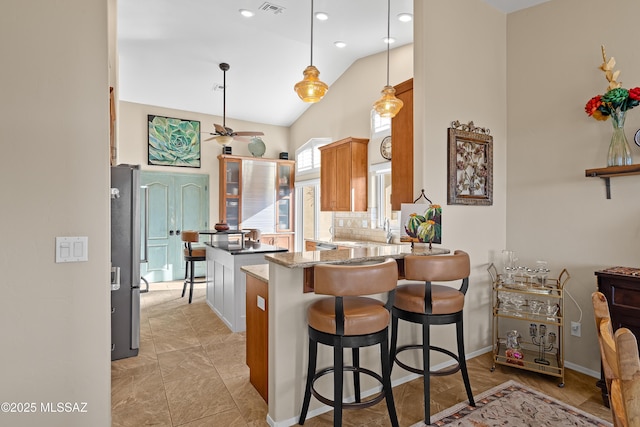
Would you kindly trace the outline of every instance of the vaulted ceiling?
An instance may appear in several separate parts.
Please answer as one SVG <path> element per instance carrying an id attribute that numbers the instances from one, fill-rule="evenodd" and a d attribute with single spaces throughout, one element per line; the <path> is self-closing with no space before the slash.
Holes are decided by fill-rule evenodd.
<path id="1" fill-rule="evenodd" d="M 223 72 L 218 68 L 221 62 L 230 63 L 230 69 L 227 73 L 226 116 L 235 119 L 284 126 L 292 124 L 309 106 L 301 101 L 293 90 L 294 84 L 302 79 L 302 71 L 310 62 L 311 2 L 303 0 L 194 0 L 118 0 L 119 96 L 120 100 L 221 116 L 223 107 L 222 92 Z M 387 14 L 387 0 L 314 0 L 314 12 L 327 12 L 328 20 L 314 19 L 313 62 L 321 72 L 320 79 L 330 85 L 359 58 L 386 50 Z M 413 14 L 413 0 L 391 0 L 390 34 L 396 41 L 391 48 L 413 42 L 413 22 L 403 23 L 396 18 L 402 13 Z M 549 0 L 483 0 L 507 14 Z M 246 19 L 239 12 L 240 8 L 254 12 L 254 16 Z M 347 43 L 343 49 L 334 45 L 335 41 Z"/>

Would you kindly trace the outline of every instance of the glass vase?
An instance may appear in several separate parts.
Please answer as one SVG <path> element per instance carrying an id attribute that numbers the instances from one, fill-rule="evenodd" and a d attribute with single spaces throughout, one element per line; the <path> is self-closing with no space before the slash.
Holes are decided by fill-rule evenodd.
<path id="1" fill-rule="evenodd" d="M 632 161 L 630 148 L 624 130 L 625 115 L 627 111 L 616 111 L 611 115 L 611 119 L 613 127 L 613 132 L 608 152 L 607 162 L 607 166 L 614 166 L 631 165 Z"/>

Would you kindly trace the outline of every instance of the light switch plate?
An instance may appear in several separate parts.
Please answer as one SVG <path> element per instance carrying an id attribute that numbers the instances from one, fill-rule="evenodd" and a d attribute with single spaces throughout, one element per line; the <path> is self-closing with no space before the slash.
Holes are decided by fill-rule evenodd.
<path id="1" fill-rule="evenodd" d="M 262 310 L 265 311 L 266 307 L 265 306 L 265 299 L 259 295 L 257 297 L 257 307 Z"/>
<path id="2" fill-rule="evenodd" d="M 71 262 L 79 262 L 88 261 L 88 236 L 81 236 L 79 237 L 56 237 L 56 263 Z"/>

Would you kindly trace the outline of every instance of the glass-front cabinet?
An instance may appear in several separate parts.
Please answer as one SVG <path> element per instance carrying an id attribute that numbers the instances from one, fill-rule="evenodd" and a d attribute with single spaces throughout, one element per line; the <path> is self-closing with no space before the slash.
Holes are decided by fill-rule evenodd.
<path id="1" fill-rule="evenodd" d="M 293 163 L 283 163 L 279 162 L 277 168 L 277 203 L 276 232 L 288 232 L 293 231 L 292 223 L 293 217 L 293 182 L 294 172 Z"/>
<path id="2" fill-rule="evenodd" d="M 231 229 L 237 229 L 240 223 L 241 203 L 241 178 L 242 164 L 240 159 L 226 159 L 221 163 L 220 174 L 220 216 L 219 221 L 223 221 L 227 223 Z"/>
<path id="3" fill-rule="evenodd" d="M 293 240 L 294 222 L 293 218 L 294 196 L 293 187 L 294 183 L 295 161 L 289 160 L 257 158 L 227 155 L 219 155 L 219 210 L 220 220 L 225 220 L 231 229 L 259 229 L 262 234 L 262 242 L 293 250 Z"/>

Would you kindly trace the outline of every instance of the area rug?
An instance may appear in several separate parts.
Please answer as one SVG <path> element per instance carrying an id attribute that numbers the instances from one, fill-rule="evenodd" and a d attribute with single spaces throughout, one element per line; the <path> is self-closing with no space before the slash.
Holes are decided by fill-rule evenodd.
<path id="1" fill-rule="evenodd" d="M 483 393 L 475 396 L 476 408 L 469 406 L 466 402 L 454 406 L 435 415 L 431 416 L 431 426 L 446 427 L 462 426 L 475 427 L 492 427 L 496 426 L 521 427 L 550 427 L 571 426 L 612 427 L 611 423 L 597 418 L 592 415 L 523 385 L 515 381 L 508 381 Z M 424 422 L 420 422 L 411 427 L 425 427 Z"/>

